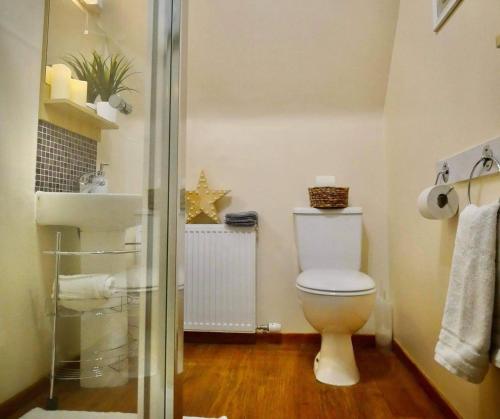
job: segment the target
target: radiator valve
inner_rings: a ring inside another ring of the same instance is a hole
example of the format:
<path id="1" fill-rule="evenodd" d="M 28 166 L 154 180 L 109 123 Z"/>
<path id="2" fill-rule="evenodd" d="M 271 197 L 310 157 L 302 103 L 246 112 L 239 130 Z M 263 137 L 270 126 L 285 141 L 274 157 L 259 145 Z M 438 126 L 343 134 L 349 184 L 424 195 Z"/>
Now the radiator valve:
<path id="1" fill-rule="evenodd" d="M 281 323 L 273 322 L 269 322 L 269 323 L 262 325 L 261 325 L 257 327 L 257 331 L 260 331 L 270 333 L 280 333 L 282 328 Z"/>

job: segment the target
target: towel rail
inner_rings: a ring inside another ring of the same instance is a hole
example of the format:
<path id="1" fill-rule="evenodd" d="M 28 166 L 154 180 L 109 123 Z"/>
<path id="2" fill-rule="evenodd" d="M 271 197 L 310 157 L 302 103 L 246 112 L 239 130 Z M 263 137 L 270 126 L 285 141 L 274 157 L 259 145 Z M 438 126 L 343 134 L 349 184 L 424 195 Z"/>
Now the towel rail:
<path id="1" fill-rule="evenodd" d="M 467 193 L 469 206 L 472 204 L 471 195 L 471 185 L 473 178 L 475 172 L 478 166 L 482 163 L 484 169 L 485 167 L 489 172 L 494 162 L 499 172 L 500 172 L 500 162 L 493 154 L 489 148 L 485 147 L 483 151 L 482 157 L 474 164 L 469 176 L 468 182 Z"/>
<path id="2" fill-rule="evenodd" d="M 64 308 L 59 302 L 60 278 L 61 257 L 66 256 L 116 255 L 135 254 L 140 253 L 139 249 L 119 250 L 71 251 L 61 251 L 62 233 L 57 231 L 55 250 L 44 251 L 43 254 L 54 256 L 55 272 L 53 283 L 52 314 L 51 362 L 49 395 L 46 406 L 47 410 L 58 410 L 58 403 L 54 386 L 56 379 L 65 380 L 82 380 L 103 377 L 108 368 L 117 372 L 121 371 L 121 365 L 127 360 L 129 353 L 112 357 L 112 353 L 128 347 L 128 342 L 120 347 L 113 347 L 105 351 L 95 352 L 96 358 L 89 362 L 97 362 L 83 371 L 82 366 L 82 360 L 70 361 L 58 359 L 57 348 L 58 318 L 76 315 L 81 315 L 82 311 L 75 309 Z M 84 311 L 87 313 L 92 312 L 97 316 L 119 312 L 129 305 L 138 305 L 139 301 L 136 295 L 142 292 L 154 291 L 154 288 L 135 288 L 131 290 L 125 286 L 123 294 L 113 297 L 120 302 L 108 307 L 94 308 Z M 137 245 L 140 243 L 126 243 L 126 245 Z M 109 363 L 104 361 L 119 359 Z M 91 298 L 85 300 L 95 300 Z"/>
<path id="3" fill-rule="evenodd" d="M 437 162 L 437 174 L 435 184 L 439 184 L 440 178 L 446 184 L 452 185 L 459 182 L 467 181 L 467 195 L 468 205 L 472 204 L 471 192 L 472 180 L 476 178 L 494 174 L 500 172 L 500 159 L 495 156 L 500 156 L 500 136 L 487 142 L 469 149 L 463 152 Z M 471 160 L 475 162 L 471 168 L 470 164 Z M 498 170 L 491 170 L 495 167 Z"/>
<path id="4" fill-rule="evenodd" d="M 466 182 L 469 180 L 472 164 L 482 157 L 489 156 L 497 156 L 500 160 L 500 136 L 479 144 L 461 152 L 443 159 L 440 159 L 436 164 L 435 176 L 443 170 L 447 170 L 448 179 L 443 183 L 455 184 L 462 181 Z M 496 170 L 491 170 L 493 166 L 493 162 L 489 161 L 482 171 L 477 170 L 473 175 L 473 178 L 487 176 L 496 173 Z"/>

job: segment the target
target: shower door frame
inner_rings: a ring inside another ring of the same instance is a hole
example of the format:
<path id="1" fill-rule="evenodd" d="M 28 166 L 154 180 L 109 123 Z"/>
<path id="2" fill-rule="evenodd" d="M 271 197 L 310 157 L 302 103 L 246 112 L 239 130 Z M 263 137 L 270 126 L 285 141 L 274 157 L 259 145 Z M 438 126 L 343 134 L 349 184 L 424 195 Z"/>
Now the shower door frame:
<path id="1" fill-rule="evenodd" d="M 145 336 L 144 358 L 140 359 L 144 379 L 139 389 L 139 417 L 155 419 L 162 416 L 166 419 L 182 418 L 182 383 L 180 377 L 182 366 L 177 363 L 179 347 L 182 351 L 183 328 L 181 324 L 183 305 L 178 285 L 177 261 L 182 254 L 180 233 L 183 226 L 183 208 L 181 201 L 179 183 L 183 176 L 181 172 L 179 144 L 180 40 L 181 6 L 182 0 L 150 0 L 150 53 L 151 71 L 149 83 L 148 113 L 149 119 L 147 138 L 149 138 L 149 148 L 146 152 L 146 160 L 149 166 L 145 181 L 148 192 L 147 207 L 151 209 L 152 216 L 148 217 L 147 229 L 148 233 L 147 259 L 148 279 L 156 273 L 159 277 L 160 293 L 158 312 L 160 313 L 155 325 L 151 297 L 146 301 Z M 151 368 L 151 364 L 155 351 L 152 343 L 158 341 L 158 355 L 164 359 L 157 362 L 157 378 Z"/>

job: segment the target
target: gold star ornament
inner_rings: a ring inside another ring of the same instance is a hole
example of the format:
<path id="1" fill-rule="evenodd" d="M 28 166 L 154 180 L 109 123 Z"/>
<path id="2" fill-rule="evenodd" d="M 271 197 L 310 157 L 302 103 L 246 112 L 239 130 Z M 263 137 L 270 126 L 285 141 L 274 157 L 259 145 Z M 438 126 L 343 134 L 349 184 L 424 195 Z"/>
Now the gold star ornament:
<path id="1" fill-rule="evenodd" d="M 186 191 L 186 206 L 187 210 L 186 219 L 186 223 L 191 223 L 198 215 L 203 214 L 207 215 L 214 223 L 219 223 L 219 219 L 215 203 L 221 198 L 231 191 L 227 190 L 215 190 L 209 189 L 207 179 L 203 171 L 201 171 L 197 187 L 195 191 Z"/>

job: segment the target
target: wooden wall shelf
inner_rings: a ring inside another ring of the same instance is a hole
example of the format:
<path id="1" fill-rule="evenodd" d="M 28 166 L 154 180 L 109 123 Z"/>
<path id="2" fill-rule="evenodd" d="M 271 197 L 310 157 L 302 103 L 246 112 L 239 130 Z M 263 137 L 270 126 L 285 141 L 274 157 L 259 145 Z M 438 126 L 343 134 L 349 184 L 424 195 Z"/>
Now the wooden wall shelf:
<path id="1" fill-rule="evenodd" d="M 90 108 L 82 106 L 76 103 L 66 99 L 49 99 L 44 101 L 45 105 L 55 111 L 72 119 L 82 120 L 80 121 L 98 129 L 117 129 L 120 127 L 115 123 L 99 116 L 95 111 Z"/>

